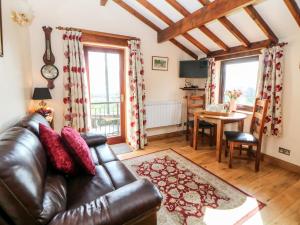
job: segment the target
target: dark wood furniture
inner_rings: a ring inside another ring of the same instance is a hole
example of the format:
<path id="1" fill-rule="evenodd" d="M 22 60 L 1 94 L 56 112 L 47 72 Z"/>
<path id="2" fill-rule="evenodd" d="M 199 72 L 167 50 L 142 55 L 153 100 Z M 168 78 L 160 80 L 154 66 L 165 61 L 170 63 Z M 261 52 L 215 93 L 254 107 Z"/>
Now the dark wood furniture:
<path id="1" fill-rule="evenodd" d="M 250 160 L 253 154 L 253 147 L 256 147 L 255 162 L 255 172 L 259 171 L 260 162 L 261 158 L 261 148 L 262 138 L 265 121 L 268 105 L 268 100 L 262 100 L 256 99 L 255 105 L 254 107 L 252 120 L 251 122 L 250 133 L 247 133 L 235 131 L 225 131 L 226 140 L 226 144 L 225 155 L 227 158 L 228 150 L 229 145 L 229 156 L 230 154 L 229 163 L 229 168 L 232 168 L 232 164 L 234 151 L 236 149 L 240 150 L 240 159 L 245 159 Z M 242 157 L 241 154 L 242 150 L 246 150 L 248 157 Z M 243 148 L 243 146 L 247 146 L 247 148 Z"/>
<path id="2" fill-rule="evenodd" d="M 194 112 L 197 110 L 205 109 L 205 99 L 206 99 L 205 95 L 192 95 L 186 97 L 187 101 L 187 112 L 186 133 L 186 139 L 191 141 L 191 146 L 193 146 L 193 142 L 194 124 Z M 209 130 L 209 142 L 212 147 L 213 143 L 214 131 L 215 126 L 212 124 L 208 122 L 201 120 L 199 120 L 197 125 L 198 129 L 197 130 L 197 134 L 200 131 L 202 134 L 202 138 L 205 134 L 205 130 Z M 192 137 L 189 136 L 192 135 Z"/>

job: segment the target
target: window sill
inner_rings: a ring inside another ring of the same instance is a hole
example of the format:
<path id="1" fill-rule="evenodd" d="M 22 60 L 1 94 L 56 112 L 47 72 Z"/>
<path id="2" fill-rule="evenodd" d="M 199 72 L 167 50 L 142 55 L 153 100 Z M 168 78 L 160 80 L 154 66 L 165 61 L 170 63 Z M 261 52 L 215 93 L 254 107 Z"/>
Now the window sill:
<path id="1" fill-rule="evenodd" d="M 252 111 L 240 110 L 236 110 L 236 112 L 241 113 L 248 115 L 253 115 L 253 112 Z"/>

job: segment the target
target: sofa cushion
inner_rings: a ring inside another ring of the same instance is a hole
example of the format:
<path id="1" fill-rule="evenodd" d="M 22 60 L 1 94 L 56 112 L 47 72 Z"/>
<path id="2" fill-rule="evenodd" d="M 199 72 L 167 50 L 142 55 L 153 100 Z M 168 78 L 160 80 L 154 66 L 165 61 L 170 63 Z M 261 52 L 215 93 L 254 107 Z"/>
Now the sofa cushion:
<path id="1" fill-rule="evenodd" d="M 66 174 L 75 174 L 75 164 L 72 158 L 68 152 L 59 134 L 57 133 L 52 129 L 42 124 L 39 124 L 39 136 L 42 143 L 48 154 L 50 161 L 55 169 Z"/>
<path id="2" fill-rule="evenodd" d="M 90 152 L 92 153 L 92 157 L 95 164 L 96 165 L 100 165 L 108 162 L 115 161 L 119 161 L 119 159 L 117 157 L 107 144 L 103 144 L 95 147 L 90 147 Z"/>
<path id="3" fill-rule="evenodd" d="M 38 136 L 39 134 L 39 124 L 42 124 L 50 128 L 50 125 L 46 119 L 41 115 L 37 113 L 35 113 L 30 115 L 29 115 L 25 117 L 19 122 L 18 122 L 16 126 L 25 128 L 29 130 Z"/>
<path id="4" fill-rule="evenodd" d="M 76 130 L 70 127 L 64 127 L 61 132 L 62 138 L 68 147 L 69 150 L 72 155 L 78 163 L 87 173 L 91 175 L 95 175 L 96 173 L 95 165 L 93 162 L 91 153 L 89 149 L 89 148 L 84 140 Z"/>
<path id="5" fill-rule="evenodd" d="M 66 202 L 65 196 L 66 185 L 63 177 L 54 181 L 47 177 L 47 161 L 45 151 L 36 135 L 26 129 L 18 127 L 13 127 L 6 131 L 0 135 L 0 208 L 3 209 L 10 218 L 16 225 L 27 224 L 37 224 L 37 222 L 44 224 L 48 222 L 54 215 L 64 209 Z M 59 187 L 58 189 L 54 187 Z"/>
<path id="6" fill-rule="evenodd" d="M 79 175 L 79 176 L 69 178 L 67 188 L 68 186 L 68 200 L 67 205 L 68 209 L 76 208 L 83 204 L 85 204 L 95 199 L 100 196 L 104 195 L 109 192 L 114 191 L 115 189 L 112 182 L 110 177 L 103 166 L 99 165 L 96 168 L 96 175 L 94 176 Z"/>

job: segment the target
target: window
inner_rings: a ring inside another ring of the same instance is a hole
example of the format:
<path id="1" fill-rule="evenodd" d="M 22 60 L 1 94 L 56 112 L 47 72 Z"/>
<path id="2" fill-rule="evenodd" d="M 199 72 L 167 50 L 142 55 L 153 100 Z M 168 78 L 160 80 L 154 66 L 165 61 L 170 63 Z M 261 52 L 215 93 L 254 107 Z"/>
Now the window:
<path id="1" fill-rule="evenodd" d="M 241 90 L 242 95 L 237 101 L 238 109 L 247 110 L 252 110 L 255 102 L 256 94 L 257 83 L 259 64 L 259 59 L 256 55 L 255 57 L 251 57 L 240 59 L 231 60 L 222 62 L 221 74 L 220 97 L 220 102 L 224 103 L 229 101 L 228 97 L 224 93 L 229 90 Z"/>

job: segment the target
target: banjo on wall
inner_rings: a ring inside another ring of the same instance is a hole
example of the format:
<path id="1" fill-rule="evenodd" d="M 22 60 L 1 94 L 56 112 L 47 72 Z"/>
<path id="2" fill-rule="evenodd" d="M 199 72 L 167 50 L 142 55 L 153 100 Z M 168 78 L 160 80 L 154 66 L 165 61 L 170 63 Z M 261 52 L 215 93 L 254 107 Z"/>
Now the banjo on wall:
<path id="1" fill-rule="evenodd" d="M 54 80 L 58 77 L 59 73 L 59 72 L 58 68 L 54 65 L 55 61 L 55 58 L 51 48 L 51 35 L 52 29 L 53 28 L 44 26 L 43 29 L 43 30 L 45 34 L 45 52 L 43 58 L 43 60 L 45 64 L 41 69 L 41 73 L 44 78 L 48 81 L 48 85 L 46 86 L 50 89 L 52 89 L 55 87 L 54 82 Z"/>

